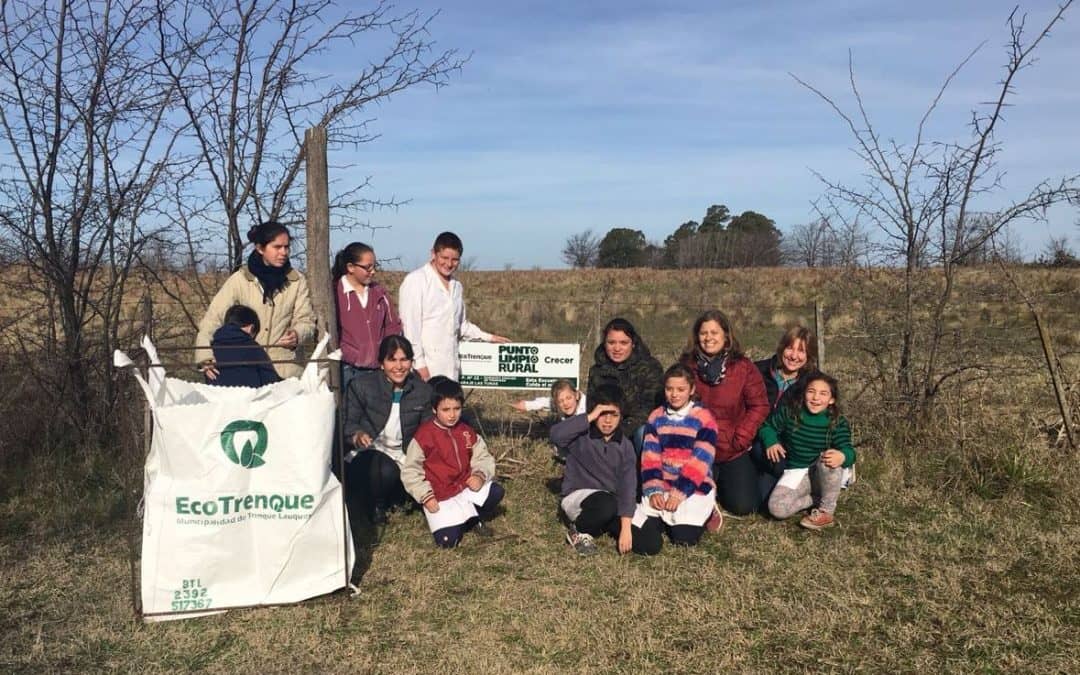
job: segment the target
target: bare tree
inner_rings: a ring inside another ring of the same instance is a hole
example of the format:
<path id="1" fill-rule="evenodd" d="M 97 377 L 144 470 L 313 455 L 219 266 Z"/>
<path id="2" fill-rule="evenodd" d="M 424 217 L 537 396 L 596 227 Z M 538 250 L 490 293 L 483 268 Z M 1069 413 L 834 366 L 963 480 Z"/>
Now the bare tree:
<path id="1" fill-rule="evenodd" d="M 562 260 L 568 265 L 574 268 L 590 268 L 596 266 L 599 249 L 600 238 L 590 230 L 571 235 L 567 239 L 561 251 Z"/>
<path id="2" fill-rule="evenodd" d="M 5 180 L 0 183 L 0 227 L 8 254 L 17 264 L 5 278 L 9 297 L 26 310 L 17 325 L 2 334 L 49 397 L 61 424 L 90 436 L 107 425 L 115 393 L 109 367 L 112 350 L 118 340 L 128 275 L 151 231 L 142 218 L 157 205 L 178 132 L 166 123 L 174 88 L 156 76 L 145 40 L 151 35 L 155 14 L 146 2 L 82 2 L 62 0 L 54 3 L 10 2 L 0 3 L 0 140 L 3 144 Z"/>
<path id="3" fill-rule="evenodd" d="M 827 248 L 831 234 L 827 219 L 819 218 L 811 222 L 793 226 L 789 234 L 785 239 L 785 257 L 789 263 L 812 268 L 826 266 Z"/>
<path id="4" fill-rule="evenodd" d="M 368 129 L 371 106 L 415 85 L 441 86 L 465 61 L 452 50 L 436 50 L 427 32 L 431 16 L 396 12 L 386 2 L 358 15 L 327 0 L 61 0 L 43 3 L 10 0 L 0 3 L 0 158 L 0 255 L 13 263 L 3 278 L 10 299 L 1 339 L 14 343 L 70 428 L 91 432 L 109 420 L 115 393 L 109 357 L 126 329 L 133 329 L 132 294 L 129 287 L 135 267 L 161 285 L 193 326 L 216 283 L 201 274 L 232 269 L 242 262 L 242 231 L 251 222 L 273 218 L 289 223 L 303 222 L 302 138 L 307 127 L 324 125 L 335 148 L 356 147 L 376 137 Z M 395 200 L 371 201 L 359 194 L 367 180 L 335 188 L 332 205 L 340 218 Z"/>
<path id="5" fill-rule="evenodd" d="M 191 269 L 205 268 L 208 258 L 225 248 L 227 269 L 235 269 L 243 263 L 244 233 L 252 223 L 272 219 L 291 225 L 304 223 L 303 138 L 308 127 L 325 126 L 329 149 L 356 148 L 378 137 L 369 128 L 373 106 L 416 85 L 442 86 L 466 61 L 454 50 L 437 50 L 427 31 L 435 15 L 399 11 L 385 0 L 357 13 L 330 0 L 180 0 L 178 8 L 160 2 L 154 33 L 158 65 L 174 88 L 192 148 L 188 170 L 176 179 L 172 215 L 175 249 L 188 253 Z M 380 200 L 366 197 L 367 177 L 350 185 L 331 180 L 330 211 L 337 224 L 363 222 L 362 211 L 401 204 L 395 197 Z M 215 281 L 196 280 L 197 297 L 191 297 L 186 282 L 165 286 L 174 301 L 183 305 L 188 316 L 196 317 L 213 292 Z"/>
<path id="6" fill-rule="evenodd" d="M 849 57 L 850 86 L 858 109 L 849 114 L 833 98 L 792 74 L 793 78 L 825 101 L 847 126 L 866 169 L 866 183 L 861 186 L 844 185 L 821 176 L 831 202 L 876 225 L 882 238 L 879 253 L 885 258 L 899 258 L 904 270 L 903 306 L 894 324 L 901 331 L 895 373 L 899 393 L 916 409 L 926 412 L 943 382 L 976 366 L 963 363 L 942 364 L 942 342 L 946 328 L 944 319 L 953 299 L 956 269 L 965 256 L 1013 222 L 1044 217 L 1048 206 L 1079 197 L 1080 175 L 1038 184 L 1024 199 L 993 213 L 972 214 L 972 199 L 1001 188 L 1001 175 L 996 168 L 1001 146 L 994 136 L 1020 72 L 1033 64 L 1033 52 L 1049 34 L 1073 1 L 1065 1 L 1029 43 L 1025 37 L 1025 16 L 1011 15 L 1007 62 L 995 96 L 988 106 L 972 112 L 968 141 L 929 142 L 925 136 L 926 125 L 950 83 L 978 49 L 972 52 L 948 75 L 916 127 L 913 140 L 907 144 L 882 139 L 868 115 L 856 82 L 853 60 Z M 931 261 L 941 273 L 935 279 L 920 273 L 919 268 Z M 928 321 L 919 316 L 924 301 L 930 307 Z"/>

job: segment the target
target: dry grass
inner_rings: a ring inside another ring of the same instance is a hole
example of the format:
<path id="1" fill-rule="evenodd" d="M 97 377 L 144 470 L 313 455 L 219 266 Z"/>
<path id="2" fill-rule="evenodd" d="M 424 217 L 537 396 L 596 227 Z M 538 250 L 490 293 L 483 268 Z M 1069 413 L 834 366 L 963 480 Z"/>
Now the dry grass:
<path id="1" fill-rule="evenodd" d="M 558 475 L 543 441 L 546 423 L 509 412 L 507 393 L 477 392 L 470 398 L 496 453 L 505 453 L 507 497 L 495 540 L 485 544 L 471 537 L 451 553 L 434 549 L 421 516 L 396 516 L 371 554 L 358 597 L 335 595 L 288 607 L 258 609 L 170 624 L 142 625 L 131 614 L 127 531 L 139 473 L 135 450 L 42 447 L 30 462 L 0 476 L 0 621 L 6 639 L 0 649 L 0 671 L 416 672 L 612 672 L 915 671 L 1070 672 L 1080 663 L 1080 488 L 1072 477 L 1075 460 L 1045 433 L 1054 413 L 1022 313 L 1003 305 L 995 277 L 976 270 L 965 282 L 961 349 L 978 344 L 988 361 L 1023 368 L 966 382 L 942 394 L 941 413 L 930 428 L 913 437 L 872 386 L 856 397 L 871 368 L 854 337 L 864 322 L 851 309 L 832 313 L 831 359 L 848 392 L 860 450 L 859 482 L 843 495 L 838 513 L 841 526 L 819 535 L 761 518 L 734 519 L 695 550 L 666 549 L 657 558 L 619 557 L 605 540 L 601 556 L 578 560 L 563 542 L 550 483 Z M 693 312 L 662 306 L 686 295 L 687 285 L 671 275 L 639 270 L 610 288 L 609 273 L 472 273 L 465 278 L 472 318 L 486 328 L 534 337 L 591 338 L 592 326 L 619 311 L 641 310 L 635 298 L 650 297 L 657 307 L 631 315 L 664 358 L 676 353 Z M 809 287 L 837 308 L 859 296 L 865 313 L 895 290 L 895 277 L 881 273 L 867 280 L 795 270 L 704 273 L 690 286 L 700 302 L 731 308 L 741 333 L 757 354 L 768 352 L 779 326 L 792 315 L 805 316 Z M 1049 310 L 1066 360 L 1075 373 L 1077 274 L 1033 272 L 1025 278 L 1035 292 L 1062 300 Z M 987 326 L 1017 339 L 973 341 Z M 598 320 L 594 301 L 607 285 L 609 301 Z"/>

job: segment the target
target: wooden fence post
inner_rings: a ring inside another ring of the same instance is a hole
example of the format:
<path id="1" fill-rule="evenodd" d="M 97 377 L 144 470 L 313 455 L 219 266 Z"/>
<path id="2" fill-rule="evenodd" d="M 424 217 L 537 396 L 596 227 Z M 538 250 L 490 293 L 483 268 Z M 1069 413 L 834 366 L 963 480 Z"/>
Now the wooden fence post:
<path id="1" fill-rule="evenodd" d="M 825 372 L 825 354 L 826 350 L 825 339 L 825 324 L 824 320 L 823 307 L 819 299 L 814 302 L 815 334 L 817 343 L 818 361 L 818 369 Z"/>
<path id="2" fill-rule="evenodd" d="M 305 134 L 306 203 L 307 264 L 306 275 L 318 324 L 331 335 L 331 349 L 337 347 L 336 322 L 331 319 L 334 315 L 329 260 L 330 253 L 327 154 L 327 133 L 324 127 L 317 126 L 308 129 Z"/>

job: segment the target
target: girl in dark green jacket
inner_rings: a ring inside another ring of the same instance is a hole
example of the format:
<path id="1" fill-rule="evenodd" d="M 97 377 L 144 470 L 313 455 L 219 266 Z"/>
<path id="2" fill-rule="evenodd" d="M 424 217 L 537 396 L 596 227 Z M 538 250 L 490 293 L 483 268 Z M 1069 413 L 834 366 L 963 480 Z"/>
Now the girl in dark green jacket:
<path id="1" fill-rule="evenodd" d="M 776 462 L 783 458 L 787 459 L 787 467 L 769 498 L 768 509 L 775 518 L 784 519 L 813 506 L 817 496 L 817 505 L 799 524 L 807 529 L 820 529 L 833 525 L 837 499 L 843 483 L 843 469 L 854 464 L 856 455 L 851 439 L 850 426 L 837 407 L 839 393 L 836 379 L 822 373 L 807 375 L 800 404 L 796 407 L 781 404 L 768 418 L 758 433 L 770 461 Z"/>

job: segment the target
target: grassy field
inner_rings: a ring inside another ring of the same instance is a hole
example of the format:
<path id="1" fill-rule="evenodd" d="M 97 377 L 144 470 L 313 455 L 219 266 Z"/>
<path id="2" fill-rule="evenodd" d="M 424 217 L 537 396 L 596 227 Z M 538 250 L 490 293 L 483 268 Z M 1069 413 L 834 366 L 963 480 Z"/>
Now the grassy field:
<path id="1" fill-rule="evenodd" d="M 469 399 L 502 465 L 507 496 L 494 541 L 482 542 L 470 536 L 457 551 L 435 551 L 421 516 L 396 515 L 372 549 L 358 596 L 334 595 L 287 607 L 236 611 L 220 616 L 150 626 L 136 622 L 131 609 L 129 515 L 140 491 L 138 445 L 131 430 L 111 448 L 45 447 L 0 477 L 0 671 L 247 672 L 784 672 L 827 671 L 1075 672 L 1080 666 L 1080 487 L 1072 477 L 1077 458 L 1047 434 L 1054 410 L 1031 326 L 992 273 L 974 272 L 965 279 L 948 358 L 964 358 L 976 350 L 992 369 L 942 393 L 939 414 L 918 436 L 890 408 L 879 386 L 871 386 L 873 336 L 866 332 L 895 288 L 895 277 L 783 270 L 702 273 L 696 278 L 641 269 L 612 282 L 607 273 L 472 273 L 465 278 L 471 316 L 480 326 L 519 337 L 593 342 L 595 326 L 616 314 L 629 314 L 664 362 L 673 357 L 698 306 L 729 309 L 746 344 L 759 356 L 767 353 L 785 320 L 812 321 L 814 297 L 827 306 L 830 368 L 842 376 L 859 451 L 859 482 L 843 494 L 837 514 L 840 526 L 818 535 L 760 517 L 732 520 L 694 550 L 666 548 L 658 558 L 619 557 L 608 540 L 595 558 L 577 559 L 563 542 L 552 487 L 560 472 L 550 461 L 544 420 L 510 412 L 508 392 L 477 392 Z M 1043 299 L 1067 372 L 1077 373 L 1079 281 L 1077 273 L 1029 272 L 1023 279 Z"/>

